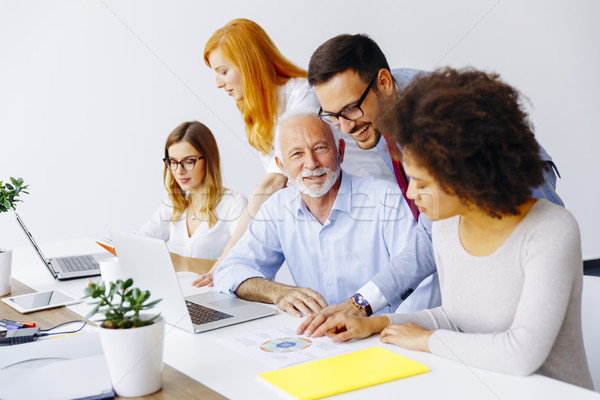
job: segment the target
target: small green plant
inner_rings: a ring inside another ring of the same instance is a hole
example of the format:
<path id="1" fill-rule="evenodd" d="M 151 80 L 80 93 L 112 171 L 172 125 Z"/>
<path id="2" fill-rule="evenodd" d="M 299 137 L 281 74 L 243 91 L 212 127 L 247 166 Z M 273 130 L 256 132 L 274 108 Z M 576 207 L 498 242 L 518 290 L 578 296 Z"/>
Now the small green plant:
<path id="1" fill-rule="evenodd" d="M 86 287 L 84 298 L 99 299 L 91 304 L 95 304 L 94 309 L 86 316 L 86 320 L 90 318 L 97 313 L 104 314 L 105 318 L 102 322 L 101 326 L 105 328 L 114 329 L 126 329 L 144 326 L 152 324 L 160 314 L 158 314 L 149 319 L 142 320 L 139 315 L 140 311 L 153 308 L 161 299 L 146 303 L 150 297 L 150 292 L 141 290 L 137 288 L 132 288 L 133 282 L 132 278 L 125 281 L 119 280 L 112 282 L 107 286 L 105 282 L 95 283 L 91 283 Z"/>
<path id="2" fill-rule="evenodd" d="M 25 189 L 27 189 L 28 185 L 23 185 L 23 179 L 21 178 L 16 179 L 12 177 L 10 179 L 11 183 L 4 184 L 1 180 L 0 183 L 0 212 L 6 212 L 11 209 L 13 210 L 17 209 L 15 203 L 20 202 L 18 198 L 21 193 L 29 194 Z"/>

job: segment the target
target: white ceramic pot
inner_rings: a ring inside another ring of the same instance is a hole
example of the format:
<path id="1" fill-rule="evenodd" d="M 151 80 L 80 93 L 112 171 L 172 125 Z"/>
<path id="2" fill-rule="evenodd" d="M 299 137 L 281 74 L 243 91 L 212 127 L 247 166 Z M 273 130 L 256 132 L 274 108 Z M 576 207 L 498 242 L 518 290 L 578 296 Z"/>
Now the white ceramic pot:
<path id="1" fill-rule="evenodd" d="M 112 384 L 117 395 L 125 397 L 134 397 L 147 395 L 158 391 L 162 386 L 163 357 L 165 322 L 164 317 L 160 317 L 152 324 L 144 327 L 129 329 L 109 329 L 99 328 L 100 339 L 107 362 Z"/>
<path id="2" fill-rule="evenodd" d="M 8 249 L 0 249 L 0 296 L 8 295 L 11 291 L 11 279 L 12 257 L 12 250 Z"/>

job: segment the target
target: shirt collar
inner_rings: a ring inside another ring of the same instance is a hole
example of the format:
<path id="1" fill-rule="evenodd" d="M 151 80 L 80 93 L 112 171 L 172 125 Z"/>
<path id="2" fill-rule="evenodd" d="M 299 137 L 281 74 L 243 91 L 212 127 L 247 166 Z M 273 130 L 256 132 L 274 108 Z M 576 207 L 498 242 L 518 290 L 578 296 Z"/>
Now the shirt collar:
<path id="1" fill-rule="evenodd" d="M 408 77 L 401 73 L 394 73 L 391 70 L 391 74 L 394 80 L 397 89 L 402 89 L 408 86 L 412 81 L 412 80 L 408 78 Z"/>

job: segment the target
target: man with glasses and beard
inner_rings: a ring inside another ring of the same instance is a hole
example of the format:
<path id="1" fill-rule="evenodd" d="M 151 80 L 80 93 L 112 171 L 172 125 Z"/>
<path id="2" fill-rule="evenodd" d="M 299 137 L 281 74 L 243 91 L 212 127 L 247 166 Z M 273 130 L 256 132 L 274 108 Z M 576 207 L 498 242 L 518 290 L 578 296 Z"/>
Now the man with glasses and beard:
<path id="1" fill-rule="evenodd" d="M 370 178 L 360 178 L 344 173 L 340 167 L 344 157 L 345 144 L 342 139 L 337 144 L 329 125 L 319 120 L 312 110 L 291 110 L 279 119 L 280 133 L 275 145 L 276 163 L 293 185 L 277 192 L 264 203 L 244 235 L 223 261 L 215 273 L 215 288 L 247 300 L 276 304 L 280 309 L 298 317 L 316 313 L 328 305 L 342 302 L 373 277 L 391 258 L 402 251 L 415 225 L 415 221 L 397 186 L 392 182 Z M 285 260 L 296 285 L 292 286 L 272 281 Z M 429 298 L 431 293 L 421 293 L 417 290 L 413 295 Z M 356 307 L 362 307 L 361 298 L 356 298 Z"/>
<path id="2" fill-rule="evenodd" d="M 362 150 L 375 148 L 387 166 L 394 174 L 404 197 L 403 202 L 411 207 L 412 214 L 418 222 L 404 251 L 396 257 L 366 284 L 357 288 L 357 292 L 341 303 L 329 306 L 316 315 L 306 319 L 298 328 L 297 333 L 318 336 L 325 332 L 318 329 L 326 319 L 337 313 L 367 316 L 384 308 L 391 308 L 403 313 L 409 308 L 418 309 L 433 308 L 440 305 L 439 287 L 431 239 L 431 221 L 419 213 L 413 202 L 406 197 L 408 179 L 399 158 L 399 150 L 396 146 L 394 120 L 391 110 L 403 92 L 411 90 L 411 84 L 418 76 L 427 72 L 406 68 L 390 69 L 385 56 L 377 44 L 365 34 L 342 34 L 328 40 L 317 48 L 310 60 L 307 79 L 314 88 L 321 107 L 318 117 L 329 125 L 339 125 L 340 130 L 353 138 Z M 550 166 L 544 173 L 545 182 L 537 188 L 532 188 L 532 197 L 546 199 L 556 204 L 564 205 L 555 191 L 556 179 L 556 167 L 544 149 L 540 145 L 540 158 Z M 411 294 L 416 287 L 432 294 L 432 298 L 415 297 Z M 366 307 L 358 309 L 355 300 L 358 296 Z"/>

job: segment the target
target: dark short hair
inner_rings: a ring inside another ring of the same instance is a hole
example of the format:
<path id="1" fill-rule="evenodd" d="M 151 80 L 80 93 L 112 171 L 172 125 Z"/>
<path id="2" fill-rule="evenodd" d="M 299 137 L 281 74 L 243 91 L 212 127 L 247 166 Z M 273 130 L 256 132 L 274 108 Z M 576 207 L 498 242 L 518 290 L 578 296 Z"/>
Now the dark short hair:
<path id="1" fill-rule="evenodd" d="M 318 47 L 311 57 L 309 65 L 307 78 L 310 85 L 313 86 L 326 82 L 335 75 L 350 69 L 356 71 L 364 83 L 368 83 L 381 69 L 391 70 L 383 53 L 378 45 L 371 38 L 364 34 L 358 34 L 354 35 L 346 34 L 342 34 L 328 40 Z"/>
<path id="2" fill-rule="evenodd" d="M 518 91 L 500 80 L 499 75 L 486 73 L 473 69 L 458 70 L 446 68 L 421 77 L 404 90 L 392 114 L 397 127 L 388 133 L 388 139 L 395 141 L 435 178 L 445 191 L 455 194 L 462 200 L 475 205 L 496 218 L 504 214 L 518 214 L 518 206 L 526 202 L 533 188 L 544 182 L 543 171 L 547 166 L 539 157 L 539 146 L 534 136 L 531 125 L 520 101 Z"/>

